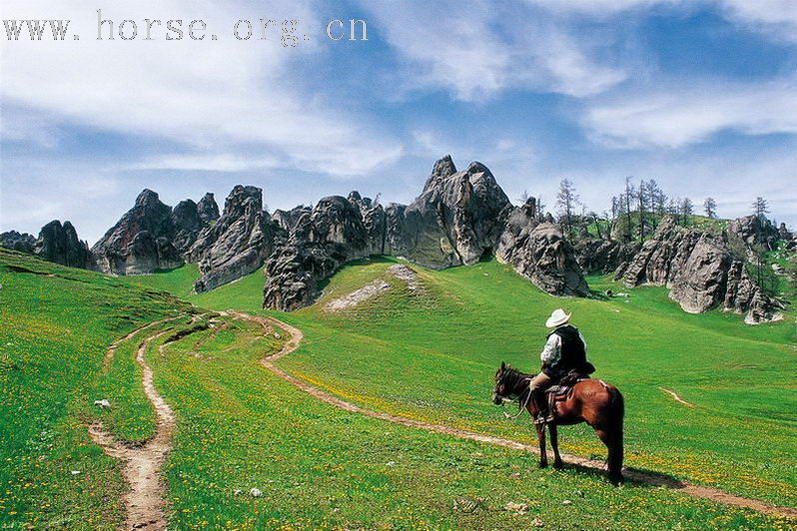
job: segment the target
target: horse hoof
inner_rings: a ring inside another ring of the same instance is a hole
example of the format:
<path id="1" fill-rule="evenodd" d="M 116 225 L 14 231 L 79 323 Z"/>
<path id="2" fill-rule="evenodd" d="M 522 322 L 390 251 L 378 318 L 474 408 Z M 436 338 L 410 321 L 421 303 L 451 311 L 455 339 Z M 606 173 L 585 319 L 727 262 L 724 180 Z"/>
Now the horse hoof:
<path id="1" fill-rule="evenodd" d="M 558 462 L 554 462 L 553 467 L 558 470 L 560 470 L 564 468 L 563 462 L 559 461 Z"/>
<path id="2" fill-rule="evenodd" d="M 539 468 L 542 469 L 549 467 L 547 462 L 540 462 L 539 464 Z"/>
<path id="3" fill-rule="evenodd" d="M 624 482 L 624 478 L 622 477 L 618 478 L 610 478 L 610 482 L 611 482 L 613 486 L 617 487 L 621 486 Z"/>

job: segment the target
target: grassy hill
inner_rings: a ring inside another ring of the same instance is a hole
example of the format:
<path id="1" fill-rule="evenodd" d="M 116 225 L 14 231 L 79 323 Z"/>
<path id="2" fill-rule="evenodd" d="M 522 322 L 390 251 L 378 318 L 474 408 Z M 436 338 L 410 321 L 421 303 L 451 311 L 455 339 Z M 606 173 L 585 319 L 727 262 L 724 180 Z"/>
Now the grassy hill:
<path id="1" fill-rule="evenodd" d="M 547 528 L 773 528 L 784 521 L 690 497 L 676 491 L 632 484 L 615 490 L 600 476 L 589 472 L 536 470 L 536 456 L 384 423 L 323 404 L 266 371 L 257 361 L 280 346 L 281 340 L 241 321 L 195 309 L 159 290 L 166 289 L 205 309 L 237 309 L 261 314 L 262 272 L 212 292 L 187 296 L 197 271 L 190 266 L 148 277 L 110 278 L 0 251 L 2 380 L 0 427 L 3 489 L 0 493 L 0 524 L 112 529 L 123 520 L 119 494 L 124 488 L 117 464 L 89 441 L 85 426 L 99 419 L 120 440 L 139 442 L 153 435 L 154 415 L 142 392 L 133 353 L 143 338 L 168 328 L 169 333 L 152 342 L 146 357 L 155 372 L 155 384 L 177 414 L 177 429 L 165 472 L 173 528 L 352 527 L 375 528 L 529 528 L 538 517 Z M 790 413 L 795 410 L 794 382 L 782 377 L 795 372 L 794 321 L 763 327 L 744 327 L 737 315 L 684 315 L 657 289 L 634 290 L 629 298 L 609 301 L 561 299 L 546 296 L 496 262 L 438 272 L 417 268 L 423 289 L 413 292 L 386 272 L 392 260 L 352 264 L 331 280 L 319 305 L 280 318 L 301 328 L 306 337 L 298 351 L 278 362 L 286 370 L 336 394 L 375 409 L 530 441 L 529 421 L 506 422 L 489 400 L 492 373 L 503 358 L 530 370 L 545 333 L 541 324 L 549 310 L 561 305 L 574 312 L 602 377 L 622 387 L 628 402 L 627 442 L 629 463 L 726 489 L 794 507 L 795 461 L 789 446 L 797 430 Z M 393 288 L 353 310 L 331 315 L 323 311 L 324 302 L 348 293 L 377 277 L 385 278 Z M 563 450 L 582 455 L 605 455 L 600 443 L 585 428 L 562 429 Z M 121 342 L 109 362 L 104 361 L 107 345 L 149 321 L 172 319 Z M 671 388 L 697 408 L 684 408 L 658 387 Z M 114 407 L 102 414 L 91 405 L 94 399 L 108 396 Z M 504 509 L 507 502 L 527 503 L 527 515 Z M 250 488 L 259 488 L 262 497 L 249 496 Z"/>

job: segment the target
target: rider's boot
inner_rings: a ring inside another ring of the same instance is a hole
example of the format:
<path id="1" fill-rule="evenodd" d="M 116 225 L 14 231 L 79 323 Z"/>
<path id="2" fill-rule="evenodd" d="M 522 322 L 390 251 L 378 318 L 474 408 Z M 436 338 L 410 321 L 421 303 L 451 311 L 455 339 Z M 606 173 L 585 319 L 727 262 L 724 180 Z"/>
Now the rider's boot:
<path id="1" fill-rule="evenodd" d="M 534 424 L 543 424 L 552 420 L 547 413 L 547 402 L 544 390 L 538 389 L 532 391 L 532 398 L 537 407 L 537 414 L 534 420 Z"/>

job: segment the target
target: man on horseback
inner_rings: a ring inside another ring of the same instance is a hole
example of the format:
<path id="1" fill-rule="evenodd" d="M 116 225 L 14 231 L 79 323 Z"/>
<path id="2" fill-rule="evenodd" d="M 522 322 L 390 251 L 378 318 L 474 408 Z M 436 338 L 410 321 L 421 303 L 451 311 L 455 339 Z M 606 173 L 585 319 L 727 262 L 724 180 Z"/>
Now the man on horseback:
<path id="1" fill-rule="evenodd" d="M 540 424 L 553 421 L 552 412 L 548 412 L 545 390 L 570 373 L 575 373 L 586 376 L 595 371 L 594 366 L 588 362 L 586 356 L 587 348 L 585 340 L 577 328 L 569 323 L 571 315 L 566 313 L 561 309 L 556 309 L 547 320 L 545 326 L 553 330 L 548 334 L 546 344 L 540 355 L 542 364 L 541 372 L 534 377 L 530 383 L 531 396 L 538 408 L 538 413 L 535 423 Z"/>

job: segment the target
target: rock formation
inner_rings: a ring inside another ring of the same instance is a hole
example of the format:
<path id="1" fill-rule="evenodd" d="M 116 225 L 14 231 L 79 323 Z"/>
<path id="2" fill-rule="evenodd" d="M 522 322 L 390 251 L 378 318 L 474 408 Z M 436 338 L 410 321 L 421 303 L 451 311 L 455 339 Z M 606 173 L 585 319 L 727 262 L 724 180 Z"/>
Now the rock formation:
<path id="1" fill-rule="evenodd" d="M 27 233 L 20 233 L 14 230 L 0 233 L 0 247 L 2 247 L 26 253 L 33 253 L 36 238 L 32 235 Z"/>
<path id="2" fill-rule="evenodd" d="M 584 296 L 589 295 L 589 289 L 578 264 L 572 246 L 565 239 L 560 227 L 547 221 L 541 222 L 537 219 L 534 203 L 530 201 L 512 211 L 508 218 L 505 229 L 501 235 L 496 252 L 496 257 L 500 262 L 509 264 L 521 275 L 528 279 L 542 290 L 555 295 Z"/>
<path id="3" fill-rule="evenodd" d="M 105 273 L 123 275 L 152 273 L 157 270 L 175 268 L 183 263 L 178 251 L 172 243 L 175 231 L 171 208 L 160 201 L 158 194 L 146 188 L 138 195 L 134 206 L 92 247 L 92 252 L 95 256 L 98 268 Z"/>
<path id="4" fill-rule="evenodd" d="M 65 221 L 62 226 L 61 221 L 55 220 L 42 227 L 33 249 L 34 254 L 45 260 L 71 267 L 87 269 L 93 267 L 93 258 L 86 242 L 79 240 L 76 230 L 69 221 Z"/>
<path id="5" fill-rule="evenodd" d="M 745 268 L 745 258 L 732 251 L 726 236 L 713 234 L 697 229 L 688 229 L 678 226 L 673 218 L 669 217 L 663 220 L 650 240 L 646 241 L 639 252 L 630 263 L 623 276 L 624 283 L 630 287 L 646 284 L 663 285 L 670 288 L 670 298 L 679 303 L 682 309 L 690 313 L 699 313 L 721 306 L 724 310 L 746 313 L 745 322 L 756 323 L 778 319 L 781 306 L 777 301 L 767 296 L 748 274 Z"/>
<path id="6" fill-rule="evenodd" d="M 236 185 L 226 200 L 223 214 L 214 223 L 204 228 L 197 237 L 187 256 L 189 261 L 198 262 L 201 278 L 194 284 L 197 292 L 207 291 L 237 279 L 260 268 L 273 250 L 275 238 L 281 230 L 262 209 L 262 190 L 256 187 Z"/>
<path id="7" fill-rule="evenodd" d="M 339 196 L 332 196 L 321 199 L 310 213 L 302 213 L 292 230 L 289 237 L 269 259 L 266 270 L 267 281 L 264 291 L 264 307 L 290 311 L 311 304 L 318 294 L 318 283 L 332 275 L 347 261 L 368 256 L 371 252 L 371 242 L 358 204 L 359 194 L 354 193 L 349 196 L 352 200 Z"/>
<path id="8" fill-rule="evenodd" d="M 190 199 L 182 201 L 173 209 L 160 201 L 158 194 L 146 188 L 138 196 L 133 207 L 93 246 L 92 251 L 95 256 L 98 269 L 106 273 L 119 275 L 142 274 L 179 267 L 184 261 L 183 256 L 190 250 L 201 231 L 218 218 L 218 209 L 212 193 L 208 193 L 197 203 Z"/>
<path id="9" fill-rule="evenodd" d="M 484 256 L 492 255 L 511 208 L 510 202 L 488 168 L 477 162 L 471 163 L 465 172 L 458 172 L 450 156 L 446 156 L 436 162 L 420 196 L 404 209 L 393 206 L 387 216 L 386 253 L 404 256 L 408 259 L 421 265 L 438 269 L 456 265 L 471 265 L 477 262 Z"/>
<path id="10" fill-rule="evenodd" d="M 313 211 L 311 208 L 303 205 L 300 205 L 290 210 L 286 211 L 277 209 L 273 213 L 271 217 L 274 222 L 275 222 L 283 229 L 287 232 L 291 232 L 293 230 L 302 214 L 309 214 Z"/>
<path id="11" fill-rule="evenodd" d="M 197 204 L 197 212 L 203 225 L 208 225 L 213 223 L 220 218 L 219 209 L 214 197 L 213 193 L 207 192 Z"/>
<path id="12" fill-rule="evenodd" d="M 727 231 L 732 240 L 737 238 L 749 251 L 758 248 L 764 250 L 772 250 L 780 237 L 778 230 L 772 224 L 768 219 L 754 215 L 751 215 L 732 220 L 729 224 Z"/>
<path id="13" fill-rule="evenodd" d="M 631 260 L 640 249 L 640 245 L 636 243 L 626 244 L 616 240 L 609 240 L 597 238 L 582 238 L 573 245 L 577 262 L 583 271 L 590 273 L 606 274 L 615 271 Z"/>

